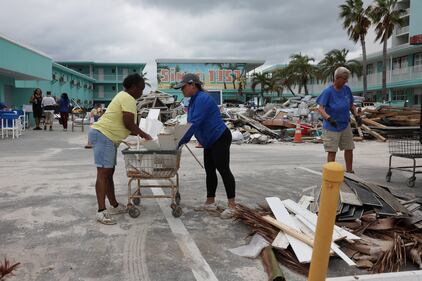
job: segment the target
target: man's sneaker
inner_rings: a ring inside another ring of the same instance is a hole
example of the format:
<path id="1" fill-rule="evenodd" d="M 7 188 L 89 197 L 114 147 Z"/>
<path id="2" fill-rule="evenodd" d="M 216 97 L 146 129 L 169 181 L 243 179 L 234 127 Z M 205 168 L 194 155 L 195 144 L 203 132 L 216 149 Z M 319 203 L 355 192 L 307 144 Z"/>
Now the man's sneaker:
<path id="1" fill-rule="evenodd" d="M 115 215 L 125 213 L 127 212 L 127 209 L 125 205 L 120 204 L 119 203 L 117 207 L 110 206 L 112 207 L 108 208 L 108 211 L 110 215 Z"/>
<path id="2" fill-rule="evenodd" d="M 195 211 L 217 211 L 218 209 L 218 207 L 216 203 L 212 203 L 210 204 L 204 204 L 200 206 L 194 208 Z"/>
<path id="3" fill-rule="evenodd" d="M 113 225 L 117 223 L 111 218 L 111 217 L 108 211 L 106 210 L 105 210 L 101 212 L 97 212 L 96 216 L 96 220 L 101 223 L 107 225 Z"/>
<path id="4" fill-rule="evenodd" d="M 221 213 L 220 217 L 223 219 L 229 219 L 233 218 L 236 210 L 234 209 L 236 208 L 229 208 L 231 207 L 227 208 Z"/>

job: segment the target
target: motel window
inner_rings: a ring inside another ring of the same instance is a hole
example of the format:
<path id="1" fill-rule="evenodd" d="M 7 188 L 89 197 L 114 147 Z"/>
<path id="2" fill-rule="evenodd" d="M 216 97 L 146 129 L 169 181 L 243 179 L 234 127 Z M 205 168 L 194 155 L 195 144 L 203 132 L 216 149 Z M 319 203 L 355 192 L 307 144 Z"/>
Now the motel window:
<path id="1" fill-rule="evenodd" d="M 136 69 L 133 69 L 133 72 L 136 73 L 137 72 Z"/>
<path id="2" fill-rule="evenodd" d="M 115 73 L 115 69 L 113 67 L 112 71 L 113 75 Z"/>
<path id="3" fill-rule="evenodd" d="M 422 53 L 418 53 L 414 55 L 414 67 L 416 71 L 422 71 Z"/>
<path id="4" fill-rule="evenodd" d="M 408 58 L 407 56 L 403 56 L 403 57 L 394 58 L 393 61 L 393 70 L 405 68 L 408 66 Z"/>
<path id="5" fill-rule="evenodd" d="M 114 86 L 112 86 L 112 90 L 115 91 L 116 89 L 116 87 Z"/>
<path id="6" fill-rule="evenodd" d="M 367 72 L 368 76 L 369 74 L 373 74 L 374 72 L 374 64 L 368 64 L 367 67 Z"/>
<path id="7" fill-rule="evenodd" d="M 398 90 L 393 90 L 392 96 L 392 100 L 395 101 L 404 101 L 408 98 L 407 97 L 405 90 L 401 89 L 396 89 Z"/>

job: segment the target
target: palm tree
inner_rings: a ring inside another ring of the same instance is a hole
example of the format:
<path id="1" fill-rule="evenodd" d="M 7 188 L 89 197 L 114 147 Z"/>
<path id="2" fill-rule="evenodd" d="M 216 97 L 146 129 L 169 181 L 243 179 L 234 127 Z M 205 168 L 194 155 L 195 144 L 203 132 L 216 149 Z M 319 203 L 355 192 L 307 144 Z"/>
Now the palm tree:
<path id="1" fill-rule="evenodd" d="M 339 67 L 346 67 L 351 72 L 352 76 L 356 75 L 359 77 L 362 73 L 362 66 L 360 62 L 356 60 L 347 60 L 346 58 L 349 50 L 343 49 L 341 50 L 337 49 L 333 49 L 325 54 L 325 57 L 320 61 L 318 65 L 320 78 L 325 82 L 330 80 L 334 81 L 334 74 L 335 70 Z"/>
<path id="2" fill-rule="evenodd" d="M 283 88 L 285 87 L 290 91 L 293 96 L 297 96 L 296 95 L 292 89 L 292 88 L 296 83 L 295 78 L 293 74 L 290 70 L 289 68 L 285 67 L 280 69 L 279 69 L 274 73 L 273 74 L 273 78 L 278 80 L 281 85 Z"/>
<path id="3" fill-rule="evenodd" d="M 363 7 L 363 0 L 346 0 L 345 4 L 340 5 L 340 16 L 343 20 L 343 28 L 346 29 L 350 39 L 356 43 L 360 41 L 362 49 L 362 60 L 363 88 L 363 95 L 365 98 L 367 91 L 367 68 L 366 47 L 366 43 L 365 38 L 367 34 L 368 30 L 371 25 L 370 15 L 372 7 L 370 5 L 366 8 Z"/>
<path id="4" fill-rule="evenodd" d="M 269 81 L 270 80 L 267 74 L 268 73 L 253 73 L 252 78 L 252 82 L 251 87 L 254 93 L 257 86 L 260 85 L 260 99 L 263 104 L 264 97 L 264 93 L 268 87 Z M 258 102 L 258 106 L 260 104 L 259 100 Z"/>
<path id="5" fill-rule="evenodd" d="M 401 17 L 405 12 L 405 10 L 397 7 L 398 0 L 375 0 L 375 4 L 372 10 L 371 14 L 371 18 L 375 26 L 376 37 L 375 41 L 379 41 L 383 43 L 383 62 L 382 85 L 382 92 L 383 96 L 387 96 L 387 91 L 386 82 L 387 78 L 386 74 L 387 68 L 387 41 L 391 36 L 395 27 L 401 27 L 404 22 Z"/>
<path id="6" fill-rule="evenodd" d="M 264 90 L 265 92 L 270 93 L 276 92 L 279 98 L 282 95 L 283 91 L 284 90 L 280 80 L 275 76 L 272 76 L 274 77 L 268 79 L 267 84 Z"/>
<path id="7" fill-rule="evenodd" d="M 308 90 L 307 85 L 310 79 L 315 76 L 316 71 L 316 67 L 309 62 L 311 61 L 315 61 L 315 59 L 299 53 L 300 54 L 294 54 L 290 56 L 291 61 L 289 63 L 287 67 L 292 76 L 294 81 L 299 87 L 299 93 L 301 92 L 301 88 L 303 87 L 307 96 Z"/>

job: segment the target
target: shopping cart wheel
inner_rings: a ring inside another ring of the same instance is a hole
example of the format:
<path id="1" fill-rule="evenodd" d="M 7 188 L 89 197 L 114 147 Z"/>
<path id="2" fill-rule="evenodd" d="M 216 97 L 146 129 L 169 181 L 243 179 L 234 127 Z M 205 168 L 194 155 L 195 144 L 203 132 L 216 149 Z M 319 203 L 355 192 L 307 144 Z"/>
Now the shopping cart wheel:
<path id="1" fill-rule="evenodd" d="M 141 201 L 141 199 L 139 198 L 133 198 L 132 201 L 133 204 L 137 206 L 139 206 Z"/>
<path id="2" fill-rule="evenodd" d="M 181 196 L 179 192 L 177 192 L 175 196 L 175 201 L 177 205 L 179 205 L 181 200 Z"/>
<path id="3" fill-rule="evenodd" d="M 412 177 L 410 178 L 409 178 L 407 183 L 408 187 L 414 187 L 415 185 L 416 177 Z"/>
<path id="4" fill-rule="evenodd" d="M 391 182 L 391 179 L 392 173 L 393 172 L 389 171 L 386 176 L 386 180 L 387 182 Z"/>
<path id="5" fill-rule="evenodd" d="M 183 212 L 182 208 L 179 206 L 175 207 L 172 211 L 172 215 L 177 218 L 181 216 Z"/>
<path id="6" fill-rule="evenodd" d="M 140 211 L 137 207 L 133 207 L 131 208 L 130 208 L 128 212 L 131 217 L 134 218 L 138 217 L 140 215 Z"/>

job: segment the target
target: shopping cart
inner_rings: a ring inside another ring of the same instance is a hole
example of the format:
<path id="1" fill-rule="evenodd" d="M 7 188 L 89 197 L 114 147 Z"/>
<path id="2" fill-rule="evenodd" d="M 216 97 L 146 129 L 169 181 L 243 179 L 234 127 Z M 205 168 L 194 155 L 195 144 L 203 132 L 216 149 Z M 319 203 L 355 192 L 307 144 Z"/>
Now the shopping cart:
<path id="1" fill-rule="evenodd" d="M 136 219 L 140 214 L 140 210 L 135 206 L 139 206 L 141 198 L 171 198 L 171 203 L 172 213 L 174 217 L 180 217 L 182 214 L 182 208 L 179 206 L 181 198 L 179 190 L 179 178 L 178 171 L 180 164 L 181 150 L 159 151 L 127 148 L 122 151 L 124 156 L 125 164 L 128 179 L 128 211 L 130 216 Z M 170 189 L 169 193 L 164 192 L 164 195 L 144 195 L 140 190 L 145 188 L 159 188 Z M 137 183 L 136 191 L 132 193 L 132 183 L 135 179 Z M 147 184 L 152 180 L 163 184 Z"/>
<path id="2" fill-rule="evenodd" d="M 386 181 L 391 182 L 392 170 L 399 170 L 412 173 L 412 176 L 408 180 L 407 185 L 414 188 L 416 179 L 415 175 L 422 173 L 422 171 L 418 171 L 417 168 L 421 168 L 422 166 L 417 166 L 416 159 L 422 158 L 422 145 L 420 142 L 420 137 L 419 132 L 412 131 L 406 132 L 389 133 L 388 135 L 389 151 L 390 155 L 389 160 L 389 166 L 388 171 L 386 177 Z M 405 158 L 413 160 L 413 166 L 408 166 L 392 167 L 392 157 L 398 157 Z"/>

